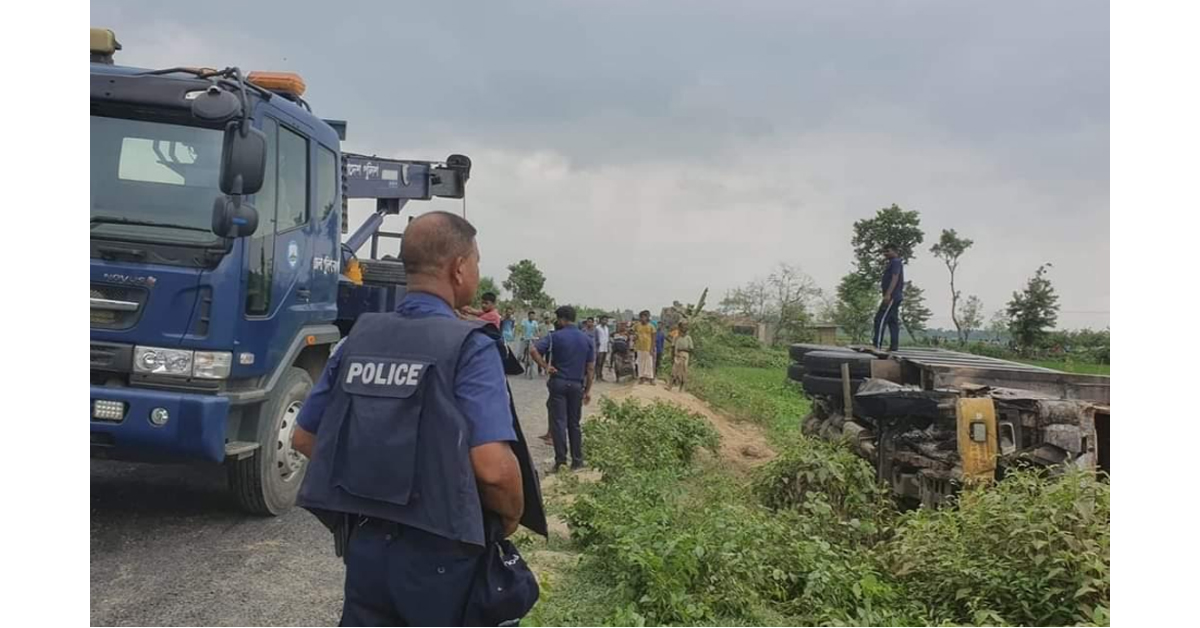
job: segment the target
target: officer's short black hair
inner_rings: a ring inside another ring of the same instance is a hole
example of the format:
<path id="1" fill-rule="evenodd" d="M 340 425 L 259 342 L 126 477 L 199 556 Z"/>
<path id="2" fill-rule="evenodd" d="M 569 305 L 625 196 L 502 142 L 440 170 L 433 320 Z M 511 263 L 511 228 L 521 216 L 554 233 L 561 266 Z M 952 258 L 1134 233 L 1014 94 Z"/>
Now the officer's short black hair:
<path id="1" fill-rule="evenodd" d="M 430 274 L 456 258 L 469 256 L 472 252 L 477 231 L 470 223 L 460 216 L 444 211 L 434 211 L 419 216 L 409 223 L 402 239 L 401 256 L 406 272 L 411 275 Z"/>
<path id="2" fill-rule="evenodd" d="M 497 299 L 497 295 L 492 292 L 487 292 L 482 295 L 481 300 L 484 302 L 495 303 Z"/>
<path id="3" fill-rule="evenodd" d="M 534 310 L 529 310 L 527 314 L 536 316 L 536 311 Z"/>
<path id="4" fill-rule="evenodd" d="M 568 322 L 575 322 L 577 314 L 575 308 L 569 305 L 564 305 L 556 309 L 555 314 L 558 319 L 567 321 Z"/>
<path id="5" fill-rule="evenodd" d="M 900 250 L 897 245 L 893 243 L 887 243 L 883 248 L 884 252 L 889 250 L 897 252 Z"/>

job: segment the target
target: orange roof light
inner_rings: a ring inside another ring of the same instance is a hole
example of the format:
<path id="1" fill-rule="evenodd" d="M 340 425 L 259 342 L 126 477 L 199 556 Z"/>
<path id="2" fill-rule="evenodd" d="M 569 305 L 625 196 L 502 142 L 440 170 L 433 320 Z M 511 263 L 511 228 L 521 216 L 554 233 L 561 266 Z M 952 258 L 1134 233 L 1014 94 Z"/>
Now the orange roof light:
<path id="1" fill-rule="evenodd" d="M 284 72 L 266 72 L 252 71 L 246 76 L 249 82 L 267 90 L 289 94 L 298 97 L 303 95 L 306 89 L 306 85 L 303 79 L 296 73 Z"/>

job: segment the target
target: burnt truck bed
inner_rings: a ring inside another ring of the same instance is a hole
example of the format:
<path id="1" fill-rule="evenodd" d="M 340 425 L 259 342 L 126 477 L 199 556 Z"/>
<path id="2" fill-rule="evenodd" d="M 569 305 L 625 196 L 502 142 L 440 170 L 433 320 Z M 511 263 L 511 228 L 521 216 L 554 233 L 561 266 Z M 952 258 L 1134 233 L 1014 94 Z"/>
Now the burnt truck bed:
<path id="1" fill-rule="evenodd" d="M 889 354 L 880 353 L 868 348 L 855 348 L 883 358 L 889 358 L 900 363 L 905 380 L 920 385 L 925 389 L 954 388 L 974 384 L 1034 391 L 1062 399 L 1080 400 L 1105 405 L 1109 404 L 1109 376 L 1067 373 L 1043 367 L 972 354 L 938 349 L 906 349 Z"/>
<path id="2" fill-rule="evenodd" d="M 844 442 L 876 467 L 880 481 L 891 486 L 897 495 L 930 506 L 938 506 L 962 484 L 964 461 L 958 448 L 964 441 L 964 420 L 957 409 L 962 399 L 990 398 L 994 414 L 988 447 L 998 475 L 1007 466 L 1030 464 L 1054 467 L 1064 464 L 1109 472 L 1109 377 L 1073 374 L 1011 361 L 939 349 L 909 349 L 885 354 L 863 346 L 851 349 L 876 357 L 870 364 L 871 377 L 857 383 L 849 409 L 842 395 L 813 394 L 813 413 L 804 422 L 805 434 Z"/>

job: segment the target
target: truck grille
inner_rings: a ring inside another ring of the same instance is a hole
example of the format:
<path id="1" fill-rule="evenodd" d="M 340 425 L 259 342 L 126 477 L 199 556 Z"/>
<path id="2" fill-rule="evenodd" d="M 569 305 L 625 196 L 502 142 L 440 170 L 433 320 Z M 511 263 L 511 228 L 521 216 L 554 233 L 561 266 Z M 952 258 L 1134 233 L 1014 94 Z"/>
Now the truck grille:
<path id="1" fill-rule="evenodd" d="M 143 288 L 94 283 L 91 286 L 91 327 L 103 329 L 127 329 L 136 324 L 144 308 L 148 292 Z"/>
<path id="2" fill-rule="evenodd" d="M 117 378 L 124 383 L 128 382 L 128 374 L 132 368 L 133 346 L 126 344 L 99 342 L 91 342 L 90 363 L 91 386 L 102 386 Z"/>
<path id="3" fill-rule="evenodd" d="M 96 370 L 117 373 L 125 373 L 131 371 L 133 349 L 132 345 L 115 343 L 99 342 L 92 342 L 90 348 L 91 358 L 90 362 L 92 371 Z"/>

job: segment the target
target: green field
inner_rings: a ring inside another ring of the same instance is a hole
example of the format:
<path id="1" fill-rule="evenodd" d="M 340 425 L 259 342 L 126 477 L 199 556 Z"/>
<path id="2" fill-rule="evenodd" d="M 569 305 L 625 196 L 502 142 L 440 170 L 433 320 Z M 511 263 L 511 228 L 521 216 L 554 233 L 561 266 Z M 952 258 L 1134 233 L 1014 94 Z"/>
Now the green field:
<path id="1" fill-rule="evenodd" d="M 798 430 L 801 422 L 810 410 L 810 403 L 799 385 L 787 380 L 784 369 L 737 366 L 721 366 L 712 368 L 696 368 L 692 373 L 688 388 L 691 393 L 707 402 L 711 406 L 737 418 L 757 424 L 765 428 L 770 439 L 775 443 Z"/>
<path id="2" fill-rule="evenodd" d="M 1029 364 L 1062 371 L 1072 373 L 1100 375 L 1110 376 L 1110 364 L 1100 364 L 1051 360 L 1018 360 L 1018 361 Z"/>

